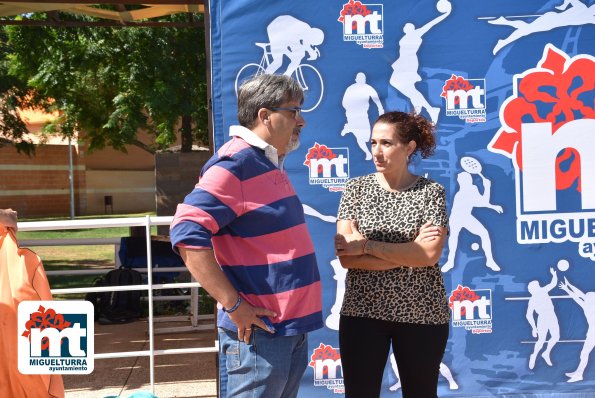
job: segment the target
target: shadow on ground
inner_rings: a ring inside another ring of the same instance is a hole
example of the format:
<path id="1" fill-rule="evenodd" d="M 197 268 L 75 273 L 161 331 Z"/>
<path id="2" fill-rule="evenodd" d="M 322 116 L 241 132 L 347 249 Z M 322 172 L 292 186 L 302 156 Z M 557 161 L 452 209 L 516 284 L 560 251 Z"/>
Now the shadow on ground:
<path id="1" fill-rule="evenodd" d="M 126 398 L 135 392 L 142 391 L 151 392 L 150 377 L 150 357 L 127 357 L 123 358 L 96 359 L 93 372 L 88 375 L 63 375 L 67 398 L 93 398 L 116 397 Z M 160 398 L 189 397 L 216 398 L 216 353 L 194 353 L 190 354 L 155 355 L 154 394 Z M 142 351 L 149 349 L 148 326 L 146 320 L 120 325 L 103 325 L 95 324 L 95 353 Z M 154 350 L 206 347 L 214 347 L 217 336 L 214 330 L 177 333 L 155 334 Z M 155 322 L 155 328 L 189 326 L 189 321 L 182 322 Z"/>

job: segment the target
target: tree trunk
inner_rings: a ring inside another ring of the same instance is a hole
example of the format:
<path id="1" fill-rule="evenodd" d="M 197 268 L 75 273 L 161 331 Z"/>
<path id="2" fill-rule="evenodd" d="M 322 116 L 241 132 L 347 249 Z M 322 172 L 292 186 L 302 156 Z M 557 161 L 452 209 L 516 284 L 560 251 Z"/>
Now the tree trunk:
<path id="1" fill-rule="evenodd" d="M 189 115 L 182 115 L 181 138 L 181 153 L 187 153 L 192 152 L 193 137 L 192 136 L 192 117 Z"/>

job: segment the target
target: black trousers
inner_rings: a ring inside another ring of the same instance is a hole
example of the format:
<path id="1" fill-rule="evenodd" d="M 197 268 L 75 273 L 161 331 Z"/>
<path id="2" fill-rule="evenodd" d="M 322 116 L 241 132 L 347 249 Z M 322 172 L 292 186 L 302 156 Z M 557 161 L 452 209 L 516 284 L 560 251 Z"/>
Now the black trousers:
<path id="1" fill-rule="evenodd" d="M 445 350 L 449 331 L 449 325 L 428 325 L 391 322 L 367 318 L 340 316 L 339 339 L 346 398 L 368 398 L 379 397 L 385 367 L 391 344 L 395 357 L 404 398 L 436 398 L 440 364 Z"/>

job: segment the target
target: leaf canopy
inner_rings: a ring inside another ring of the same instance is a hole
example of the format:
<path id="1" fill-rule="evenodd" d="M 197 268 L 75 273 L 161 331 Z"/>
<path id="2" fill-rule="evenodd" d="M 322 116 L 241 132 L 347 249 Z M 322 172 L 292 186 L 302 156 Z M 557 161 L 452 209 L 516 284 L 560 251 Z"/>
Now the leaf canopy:
<path id="1" fill-rule="evenodd" d="M 31 145 L 25 139 L 26 128 L 16 109 L 36 106 L 48 112 L 57 112 L 61 115 L 44 127 L 44 131 L 60 134 L 67 137 L 81 131 L 90 151 L 107 147 L 125 151 L 125 145 L 137 145 L 150 152 L 169 147 L 175 142 L 179 132 L 182 136 L 183 151 L 190 151 L 192 143 L 203 145 L 208 144 L 206 62 L 204 28 L 190 27 L 83 27 L 71 28 L 44 26 L 5 26 L 0 33 L 0 138 L 14 142 L 18 149 L 31 152 Z M 150 142 L 141 142 L 138 137 L 139 130 L 147 131 L 154 139 Z M 188 18 L 188 14 L 175 14 L 164 18 L 170 21 Z M 83 19 L 90 17 L 65 15 L 62 18 Z M 201 13 L 192 18 L 203 18 Z M 28 19 L 37 18 L 33 13 Z"/>

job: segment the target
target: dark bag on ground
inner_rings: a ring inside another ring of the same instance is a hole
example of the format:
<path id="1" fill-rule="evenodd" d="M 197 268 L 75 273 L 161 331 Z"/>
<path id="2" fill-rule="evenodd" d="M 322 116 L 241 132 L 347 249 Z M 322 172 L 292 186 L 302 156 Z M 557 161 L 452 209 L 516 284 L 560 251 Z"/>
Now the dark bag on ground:
<path id="1" fill-rule="evenodd" d="M 85 299 L 93 304 L 95 309 L 95 319 L 101 324 L 117 324 L 131 322 L 137 319 L 141 316 L 141 290 L 128 291 L 94 292 L 86 295 Z M 94 284 L 95 287 L 137 285 L 142 285 L 142 276 L 138 271 L 128 268 L 121 268 L 110 271 L 102 277 L 98 278 Z"/>

